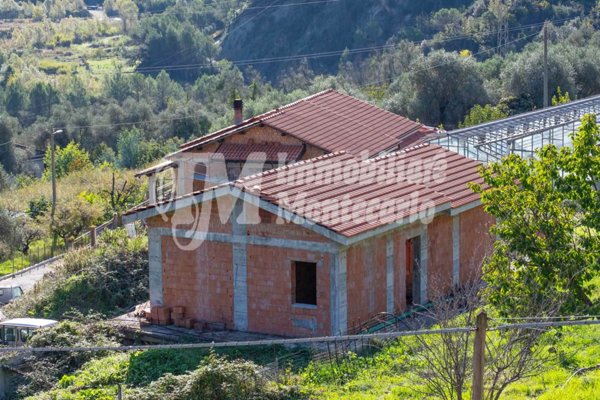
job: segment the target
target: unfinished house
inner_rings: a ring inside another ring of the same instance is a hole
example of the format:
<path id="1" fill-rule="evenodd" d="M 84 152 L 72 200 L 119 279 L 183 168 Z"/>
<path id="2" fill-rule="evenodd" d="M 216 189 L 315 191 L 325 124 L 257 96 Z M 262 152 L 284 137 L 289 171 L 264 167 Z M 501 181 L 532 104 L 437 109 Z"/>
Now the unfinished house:
<path id="1" fill-rule="evenodd" d="M 148 205 L 131 211 L 124 216 L 124 223 L 144 219 L 148 227 L 150 260 L 150 298 L 152 307 L 185 309 L 186 316 L 197 321 L 219 323 L 229 329 L 294 337 L 341 334 L 381 312 L 398 313 L 448 292 L 451 288 L 477 278 L 480 265 L 492 242 L 488 230 L 493 221 L 483 210 L 479 198 L 466 186 L 470 182 L 482 183 L 478 171 L 479 163 L 437 146 L 424 144 L 387 155 L 366 160 L 345 151 L 324 155 L 181 196 L 167 202 Z"/>
<path id="2" fill-rule="evenodd" d="M 328 90 L 249 119 L 243 120 L 243 104 L 241 100 L 234 101 L 234 125 L 184 144 L 179 151 L 166 156 L 163 163 L 137 174 L 149 177 L 149 198 L 151 203 L 156 201 L 157 191 L 162 192 L 156 182 L 157 175 L 166 170 L 172 170 L 176 194 L 182 195 L 284 165 L 338 151 L 346 151 L 364 158 L 368 158 L 407 147 L 420 141 L 434 130 L 423 125 L 333 90 Z"/>

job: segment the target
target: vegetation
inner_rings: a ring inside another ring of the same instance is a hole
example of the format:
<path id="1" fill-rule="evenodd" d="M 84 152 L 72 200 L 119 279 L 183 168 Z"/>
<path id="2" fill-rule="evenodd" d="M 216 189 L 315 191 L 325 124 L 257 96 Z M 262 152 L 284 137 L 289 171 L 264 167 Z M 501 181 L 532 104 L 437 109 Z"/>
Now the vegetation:
<path id="1" fill-rule="evenodd" d="M 554 146 L 547 146 L 536 151 L 536 157 L 526 160 L 514 155 L 508 156 L 499 163 L 493 163 L 482 169 L 486 187 L 475 186 L 475 190 L 481 194 L 485 210 L 497 219 L 493 232 L 497 237 L 493 254 L 486 264 L 484 271 L 484 279 L 488 284 L 489 300 L 503 315 L 520 316 L 541 315 L 542 310 L 559 315 L 588 312 L 591 305 L 589 281 L 600 273 L 600 198 L 597 186 L 600 178 L 600 136 L 594 115 L 584 117 L 579 132 L 573 135 L 573 148 L 558 149 Z"/>
<path id="2" fill-rule="evenodd" d="M 256 399 L 303 399 L 307 398 L 298 388 L 292 385 L 275 384 L 266 380 L 260 372 L 260 367 L 250 361 L 230 360 L 211 352 L 203 355 L 203 358 L 188 366 L 190 372 L 168 373 L 149 384 L 132 382 L 131 376 L 136 374 L 135 359 L 146 353 L 124 354 L 116 354 L 90 361 L 74 374 L 63 376 L 55 389 L 27 398 L 31 400 L 51 398 L 72 399 L 95 399 L 110 400 L 114 398 L 119 384 L 123 385 L 125 396 L 140 399 L 169 399 L 186 400 L 196 399 L 219 400 Z M 158 363 L 146 366 L 164 368 Z"/>
<path id="3" fill-rule="evenodd" d="M 29 345 L 33 347 L 46 347 L 51 346 L 64 347 L 71 346 L 75 347 L 106 346 L 114 346 L 118 344 L 119 335 L 116 330 L 105 322 L 94 320 L 95 317 L 90 315 L 85 317 L 77 313 L 70 315 L 76 320 L 72 321 L 64 321 L 53 327 L 36 332 L 29 340 Z M 64 375 L 75 371 L 95 356 L 103 356 L 107 354 L 78 352 L 80 353 L 35 353 L 26 357 L 22 366 L 24 374 L 18 382 L 16 393 L 19 399 L 50 388 Z"/>
<path id="4" fill-rule="evenodd" d="M 147 239 L 142 236 L 130 240 L 124 230 L 106 231 L 99 239 L 99 246 L 94 249 L 84 249 L 67 253 L 63 262 L 55 271 L 38 282 L 32 295 L 25 295 L 3 308 L 5 315 L 16 317 L 29 316 L 61 319 L 66 313 L 75 310 L 85 314 L 99 314 L 107 316 L 114 316 L 127 311 L 132 307 L 147 300 L 148 276 Z"/>

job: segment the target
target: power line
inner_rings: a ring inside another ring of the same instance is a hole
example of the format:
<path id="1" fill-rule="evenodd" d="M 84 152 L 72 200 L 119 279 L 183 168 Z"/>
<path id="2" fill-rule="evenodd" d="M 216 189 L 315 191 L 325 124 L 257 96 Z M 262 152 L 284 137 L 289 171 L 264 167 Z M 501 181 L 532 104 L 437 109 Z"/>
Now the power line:
<path id="1" fill-rule="evenodd" d="M 300 2 L 296 3 L 280 4 L 275 4 L 264 6 L 254 6 L 243 8 L 243 11 L 251 10 L 256 9 L 261 9 L 278 8 L 299 6 L 319 4 L 328 3 L 334 3 L 343 1 L 341 0 L 316 0 L 314 1 Z M 146 14 L 155 15 L 192 15 L 203 14 L 203 11 L 178 11 L 171 9 L 156 11 L 146 11 L 141 13 L 142 15 Z"/>
<path id="2" fill-rule="evenodd" d="M 78 125 L 80 126 L 70 126 L 71 129 L 87 128 L 108 127 L 120 126 L 135 125 L 145 123 L 149 123 L 166 122 L 176 120 L 181 120 L 193 118 L 200 114 L 192 114 L 187 116 L 182 117 L 178 117 L 159 119 L 140 120 L 132 122 L 127 122 L 104 124 Z M 474 54 L 475 55 L 495 50 L 521 40 L 537 35 L 537 33 L 535 33 L 504 44 L 495 48 L 488 49 Z M 429 68 L 425 68 L 418 70 L 412 70 L 410 69 L 405 72 L 420 72 L 441 67 L 442 66 L 448 63 L 441 63 L 436 65 Z M 372 82 L 362 86 L 363 88 L 377 84 L 387 81 L 388 80 L 382 80 L 380 81 Z"/>
<path id="3" fill-rule="evenodd" d="M 346 51 L 351 52 L 360 52 L 371 51 L 374 49 L 392 48 L 398 45 L 383 45 L 357 49 L 331 52 L 315 53 L 311 55 L 302 55 L 286 57 L 276 57 L 263 59 L 245 60 L 245 65 L 250 65 L 259 61 L 270 62 L 285 62 L 287 57 L 296 59 L 303 58 L 309 58 L 308 56 L 315 58 L 322 56 L 330 56 L 334 53 L 342 53 Z M 167 122 L 177 120 L 183 120 L 197 117 L 200 114 L 192 114 L 187 116 L 157 119 L 137 120 L 139 121 L 102 124 L 94 124 L 70 126 L 71 129 L 87 128 L 108 127 L 135 125 L 145 123 Z M 483 50 L 473 54 L 473 56 L 493 51 L 496 51 L 501 48 L 529 38 L 538 35 L 537 31 L 536 33 L 525 36 L 493 48 Z M 418 70 L 410 69 L 404 72 L 419 72 L 438 68 L 448 63 L 441 63 L 431 67 Z M 364 88 L 389 81 L 391 79 L 386 79 L 368 83 L 358 88 Z M 457 36 L 445 39 L 441 42 L 456 40 L 471 35 L 457 35 Z M 536 26 L 540 26 L 539 23 L 512 29 L 517 30 L 522 30 L 529 29 Z M 562 20 L 572 20 L 572 18 L 566 18 Z M 135 73 L 138 71 L 133 71 L 125 73 Z M 494 31 L 491 33 L 496 33 L 499 31 Z"/>
<path id="4" fill-rule="evenodd" d="M 335 50 L 317 53 L 311 53 L 295 55 L 241 60 L 228 60 L 233 64 L 239 66 L 255 65 L 269 63 L 296 61 L 306 58 L 312 59 L 319 58 L 337 56 L 345 53 L 356 54 L 394 48 L 398 44 L 391 44 L 387 45 L 383 45 L 352 49 Z M 218 66 L 213 63 L 175 64 L 157 66 L 155 62 L 152 66 L 138 68 L 134 71 L 126 73 L 145 72 L 157 72 L 161 70 L 170 71 L 177 71 L 213 67 Z M 501 32 L 508 31 L 512 32 L 536 28 L 544 25 L 544 23 L 535 23 L 512 28 L 505 30 L 496 30 L 477 33 L 467 33 L 445 38 L 437 41 L 437 43 L 444 43 L 449 41 L 472 38 L 476 35 L 480 35 L 487 36 Z M 566 18 L 555 20 L 551 20 L 552 23 L 558 23 L 579 18 Z M 418 41 L 413 41 L 408 43 L 418 44 L 428 40 L 435 40 L 435 36 L 431 38 Z M 514 42 L 509 42 L 497 47 L 503 46 Z M 176 54 L 168 58 L 173 58 Z"/>
<path id="5" fill-rule="evenodd" d="M 236 60 L 227 60 L 237 66 L 242 66 L 293 61 L 297 61 L 305 58 L 310 59 L 338 56 L 345 53 L 352 54 L 356 54 L 372 52 L 378 50 L 392 49 L 397 47 L 399 44 L 388 44 L 383 45 L 349 49 L 343 49 L 321 52 L 284 56 Z M 197 63 L 193 64 L 174 64 L 158 66 L 142 67 L 126 73 L 132 73 L 157 72 L 161 70 L 172 71 L 212 67 L 219 67 L 214 63 Z M 462 34 L 438 40 L 437 43 L 443 43 L 473 37 L 469 34 Z M 521 27 L 514 30 L 520 30 L 531 29 L 539 24 L 532 24 L 532 25 Z M 427 40 L 433 40 L 436 38 L 431 38 L 418 41 L 411 41 L 407 42 L 417 45 Z M 482 35 L 489 35 L 497 33 L 499 31 L 490 31 Z M 504 46 L 513 42 L 509 42 L 500 46 Z M 525 37 L 529 37 L 537 35 L 536 34 Z M 483 52 L 490 50 L 484 50 Z"/>
<path id="6" fill-rule="evenodd" d="M 241 24 L 230 31 L 229 34 L 235 31 L 248 23 L 259 16 L 266 12 L 268 8 L 266 8 L 259 12 L 255 15 L 251 17 L 246 21 Z M 158 63 L 165 61 L 170 60 L 174 57 L 185 53 L 189 51 L 186 49 L 182 49 L 174 54 L 162 59 L 155 62 L 152 66 L 154 66 Z M 278 0 L 274 0 L 273 2 L 268 5 L 273 7 Z"/>
<path id="7" fill-rule="evenodd" d="M 493 51 L 496 51 L 504 47 L 534 36 L 538 36 L 538 32 L 530 35 L 528 35 L 520 38 L 503 44 L 493 48 L 483 50 L 472 54 L 474 56 Z M 411 72 L 415 73 L 422 72 L 439 68 L 449 63 L 445 62 L 427 68 L 417 69 L 410 69 L 404 72 Z M 371 86 L 380 84 L 391 80 L 391 78 L 370 82 L 358 88 L 366 88 Z"/>

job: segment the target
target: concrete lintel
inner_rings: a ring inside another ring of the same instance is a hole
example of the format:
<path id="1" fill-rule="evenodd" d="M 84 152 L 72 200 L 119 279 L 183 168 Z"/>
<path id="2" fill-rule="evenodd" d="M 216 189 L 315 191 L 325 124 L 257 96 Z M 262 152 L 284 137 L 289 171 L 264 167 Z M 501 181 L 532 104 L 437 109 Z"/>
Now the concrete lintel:
<path id="1" fill-rule="evenodd" d="M 337 254 L 340 248 L 336 244 L 318 242 L 295 240 L 291 240 L 280 238 L 267 237 L 250 235 L 250 236 L 235 235 L 223 233 L 191 231 L 181 229 L 159 228 L 152 228 L 160 232 L 160 235 L 197 240 L 201 240 L 224 243 L 254 245 L 314 251 L 319 252 Z"/>
<path id="2" fill-rule="evenodd" d="M 472 202 L 464 205 L 455 209 L 450 210 L 450 214 L 451 216 L 455 216 L 472 209 L 477 207 L 481 205 L 482 203 L 480 199 L 477 200 Z"/>

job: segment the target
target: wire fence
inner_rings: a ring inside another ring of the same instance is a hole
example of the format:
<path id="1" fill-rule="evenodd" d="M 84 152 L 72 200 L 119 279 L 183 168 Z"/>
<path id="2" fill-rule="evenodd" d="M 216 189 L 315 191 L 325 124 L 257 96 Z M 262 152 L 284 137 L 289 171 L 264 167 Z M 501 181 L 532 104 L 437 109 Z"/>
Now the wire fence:
<path id="1" fill-rule="evenodd" d="M 517 323 L 505 323 L 509 319 L 495 318 L 486 319 L 490 326 L 482 329 L 480 325 L 411 330 L 405 328 L 411 325 L 410 317 L 404 321 L 389 315 L 374 316 L 371 327 L 365 327 L 366 332 L 376 326 L 385 326 L 378 332 L 306 338 L 248 340 L 148 345 L 49 347 L 0 347 L 0 355 L 21 357 L 35 355 L 42 357 L 62 353 L 96 353 L 135 352 L 151 350 L 169 350 L 181 351 L 198 350 L 213 351 L 220 355 L 229 350 L 238 358 L 250 359 L 258 354 L 261 360 L 258 364 L 265 379 L 282 382 L 291 374 L 301 374 L 308 370 L 326 377 L 332 382 L 344 383 L 357 372 L 376 364 L 373 360 L 390 346 L 408 346 L 410 353 L 417 355 L 424 371 L 410 371 L 417 375 L 422 373 L 423 379 L 434 379 L 436 371 L 425 362 L 429 356 L 438 364 L 450 359 L 465 364 L 465 380 L 470 381 L 472 374 L 471 361 L 480 349 L 486 360 L 481 367 L 486 369 L 486 380 L 493 376 L 496 368 L 504 368 L 504 363 L 518 362 L 523 355 L 537 355 L 527 346 L 535 346 L 529 342 L 507 342 L 502 334 L 510 331 L 514 336 L 518 333 L 524 338 L 530 337 L 529 333 L 542 334 L 553 328 L 600 325 L 600 316 L 573 316 L 538 318 Z M 116 396 L 121 393 L 122 398 L 129 398 L 126 382 L 114 384 L 104 383 L 98 387 Z M 573 366 L 562 384 L 566 385 L 576 376 L 599 368 L 595 365 Z M 478 351 L 474 337 L 479 333 L 487 338 L 488 343 L 483 343 Z M 545 365 L 532 363 L 524 368 L 549 368 Z M 485 391 L 493 390 L 493 382 L 485 381 Z M 391 374 L 402 373 L 391 370 L 383 372 Z M 454 351 L 453 357 L 449 357 L 448 351 Z M 453 346 L 453 344 L 467 344 L 468 346 Z M 558 359 L 558 353 L 551 356 Z"/>
<path id="2" fill-rule="evenodd" d="M 26 253 L 21 252 L 14 255 L 9 259 L 0 264 L 0 278 L 10 275 L 14 275 L 19 273 L 30 267 L 36 266 L 61 256 L 71 250 L 92 246 L 94 239 L 107 229 L 114 229 L 120 225 L 117 217 L 108 221 L 97 227 L 92 227 L 91 229 L 79 236 L 71 242 L 60 240 L 53 244 L 48 241 L 43 241 L 29 249 Z"/>

